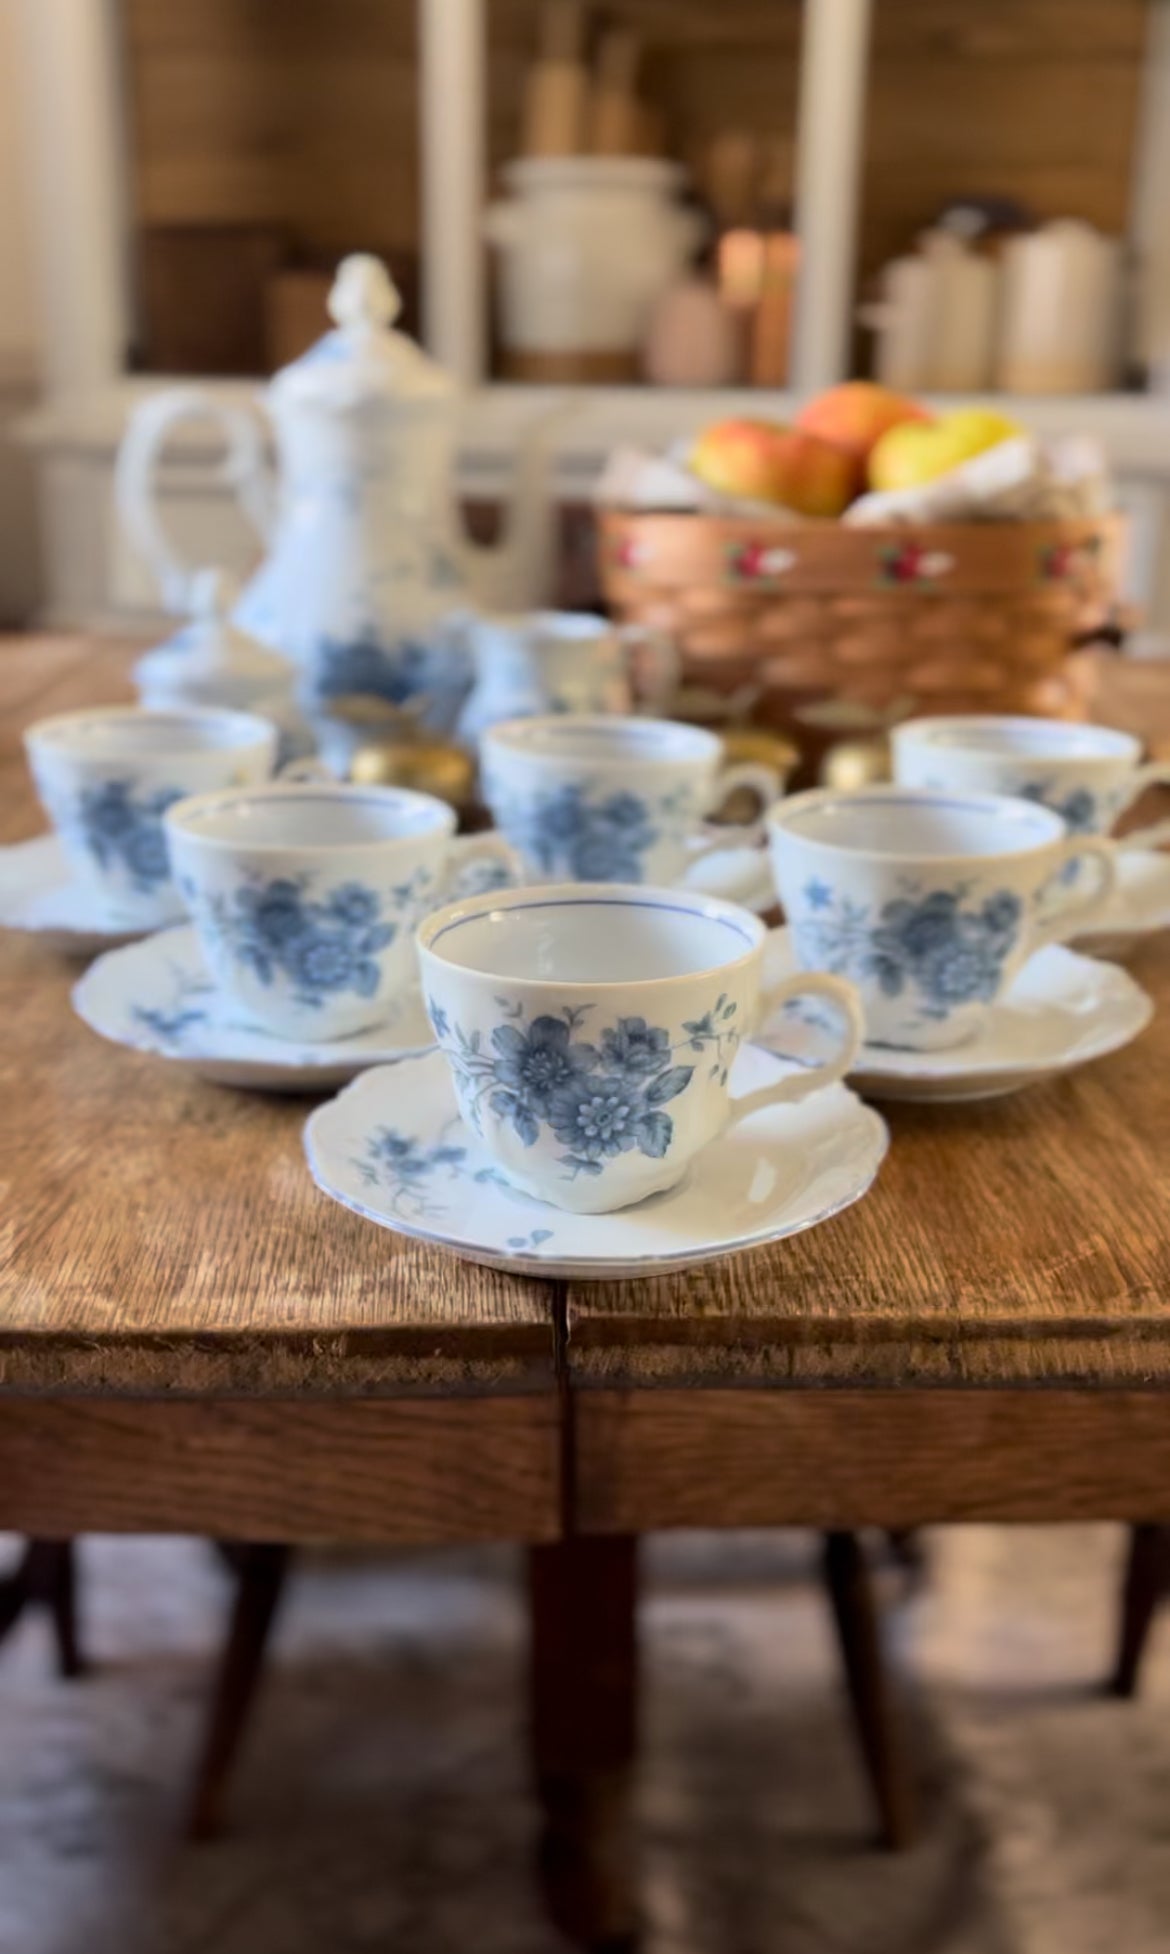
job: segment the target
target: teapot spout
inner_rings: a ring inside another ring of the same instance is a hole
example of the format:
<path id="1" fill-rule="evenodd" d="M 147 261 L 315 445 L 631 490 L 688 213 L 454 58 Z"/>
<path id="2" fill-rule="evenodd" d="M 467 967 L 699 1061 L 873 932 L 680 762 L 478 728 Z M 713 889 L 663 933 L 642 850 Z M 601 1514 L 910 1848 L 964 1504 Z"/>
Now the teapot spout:
<path id="1" fill-rule="evenodd" d="M 564 425 L 581 409 L 579 399 L 565 400 L 539 416 L 523 435 L 518 446 L 502 540 L 493 545 L 476 544 L 460 531 L 457 545 L 468 589 L 477 608 L 490 613 L 516 613 L 549 607 L 555 600 L 558 547 L 558 510 L 551 483 L 553 448 Z"/>

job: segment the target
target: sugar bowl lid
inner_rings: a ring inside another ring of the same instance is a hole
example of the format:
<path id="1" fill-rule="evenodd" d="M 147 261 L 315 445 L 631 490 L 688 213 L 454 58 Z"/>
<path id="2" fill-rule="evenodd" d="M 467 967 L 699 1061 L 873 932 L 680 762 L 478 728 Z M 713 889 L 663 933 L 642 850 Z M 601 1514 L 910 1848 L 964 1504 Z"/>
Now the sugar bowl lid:
<path id="1" fill-rule="evenodd" d="M 189 596 L 189 619 L 173 637 L 144 655 L 135 666 L 134 679 L 142 684 L 179 670 L 186 678 L 207 680 L 221 676 L 275 687 L 288 684 L 291 670 L 289 661 L 239 628 L 229 614 L 240 592 L 237 580 L 224 570 L 206 567 L 192 575 Z"/>
<path id="2" fill-rule="evenodd" d="M 285 403 L 310 403 L 347 409 L 378 398 L 410 399 L 437 398 L 454 393 L 456 383 L 406 334 L 393 327 L 401 309 L 401 297 L 383 261 L 369 254 L 351 254 L 341 262 L 328 298 L 328 309 L 335 323 L 304 355 L 278 372 L 271 383 L 270 397 L 275 412 Z"/>

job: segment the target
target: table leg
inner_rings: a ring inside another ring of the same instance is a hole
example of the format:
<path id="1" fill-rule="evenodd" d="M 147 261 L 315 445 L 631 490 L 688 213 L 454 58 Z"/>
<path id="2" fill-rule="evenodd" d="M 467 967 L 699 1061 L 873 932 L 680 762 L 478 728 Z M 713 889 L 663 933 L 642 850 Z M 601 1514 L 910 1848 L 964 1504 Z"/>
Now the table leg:
<path id="1" fill-rule="evenodd" d="M 1115 1695 L 1128 1699 L 1136 1694 L 1142 1655 L 1155 1612 L 1160 1602 L 1170 1589 L 1170 1526 L 1146 1523 L 1132 1526 L 1129 1554 L 1122 1592 L 1117 1656 L 1110 1687 Z"/>
<path id="2" fill-rule="evenodd" d="M 839 1530 L 824 1535 L 824 1568 L 857 1735 L 877 1805 L 882 1843 L 892 1850 L 902 1850 L 914 1842 L 913 1798 L 899 1743 L 895 1712 L 891 1704 L 871 1581 L 861 1542 L 855 1532 Z"/>
<path id="3" fill-rule="evenodd" d="M 75 1550 L 73 1540 L 28 1539 L 23 1557 L 15 1572 L 0 1582 L 0 1640 L 13 1627 L 27 1606 L 42 1605 L 49 1614 L 56 1640 L 60 1673 L 68 1679 L 83 1675 L 85 1665 L 78 1642 Z"/>
<path id="4" fill-rule="evenodd" d="M 223 1796 L 234 1759 L 242 1740 L 260 1678 L 270 1629 L 287 1577 L 292 1551 L 288 1545 L 264 1543 L 234 1546 L 230 1558 L 237 1571 L 237 1586 L 228 1636 L 220 1662 L 201 1755 L 197 1768 L 187 1832 L 193 1841 L 213 1838 L 221 1828 Z"/>
<path id="5" fill-rule="evenodd" d="M 579 1946 L 614 1954 L 636 1944 L 637 1916 L 632 1799 L 637 1733 L 636 1538 L 629 1536 L 574 1538 L 530 1550 L 529 1569 L 532 1650 L 530 1667 L 532 1760 L 543 1816 L 540 1869 L 547 1905 L 560 1930 Z"/>

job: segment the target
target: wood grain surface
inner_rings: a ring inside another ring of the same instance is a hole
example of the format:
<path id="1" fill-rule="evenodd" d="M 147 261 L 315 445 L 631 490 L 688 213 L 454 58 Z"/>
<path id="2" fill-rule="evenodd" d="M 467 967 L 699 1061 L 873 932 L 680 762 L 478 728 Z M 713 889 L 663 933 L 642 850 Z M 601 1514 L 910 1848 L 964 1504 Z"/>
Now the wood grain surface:
<path id="1" fill-rule="evenodd" d="M 0 933 L 0 1193 L 0 1389 L 31 1391 L 322 1393 L 410 1390 L 545 1390 L 554 1378 L 551 1286 L 480 1270 L 380 1230 L 343 1211 L 313 1187 L 302 1157 L 300 1131 L 310 1103 L 206 1085 L 159 1060 L 111 1047 L 78 1021 L 68 1002 L 80 965 L 14 933 Z M 30 720 L 71 706 L 126 697 L 126 647 L 43 639 L 0 644 L 0 842 L 39 832 L 45 825 L 28 789 L 18 732 Z"/>
<path id="2" fill-rule="evenodd" d="M 893 1143 L 872 1194 L 848 1212 L 814 1231 L 768 1249 L 639 1284 L 569 1285 L 569 1360 L 575 1382 L 614 1385 L 755 1381 L 797 1384 L 889 1383 L 1170 1382 L 1170 945 L 1163 941 L 1134 958 L 1132 970 L 1162 1006 L 1152 1027 L 1127 1049 L 1069 1076 L 999 1100 L 964 1106 L 885 1106 Z"/>
<path id="3" fill-rule="evenodd" d="M 304 1542 L 331 1540 L 430 1543 L 496 1538 L 547 1541 L 557 1536 L 561 1520 L 558 1417 L 554 1396 L 367 1401 L 167 1402 L 0 1399 L 0 1524 L 42 1537 L 61 1538 L 83 1531 L 188 1532 L 217 1538 Z"/>
<path id="4" fill-rule="evenodd" d="M 961 1521 L 1055 1522 L 1094 1519 L 1170 1521 L 1170 1420 L 1164 1391 L 870 1390 L 676 1390 L 582 1393 L 576 1400 L 576 1524 L 583 1533 L 629 1533 L 671 1527 L 802 1525 L 823 1528 L 875 1525 L 894 1529 Z"/>

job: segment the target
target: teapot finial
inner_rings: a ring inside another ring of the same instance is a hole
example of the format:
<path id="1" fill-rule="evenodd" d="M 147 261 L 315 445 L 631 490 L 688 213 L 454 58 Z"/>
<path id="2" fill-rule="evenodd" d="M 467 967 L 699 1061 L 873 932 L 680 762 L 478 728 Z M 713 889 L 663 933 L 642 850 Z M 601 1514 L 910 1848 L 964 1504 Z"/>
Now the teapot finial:
<path id="1" fill-rule="evenodd" d="M 359 253 L 347 256 L 340 264 L 328 298 L 328 310 L 335 324 L 341 328 L 390 326 L 399 315 L 402 303 L 400 295 L 384 263 L 372 254 Z"/>

